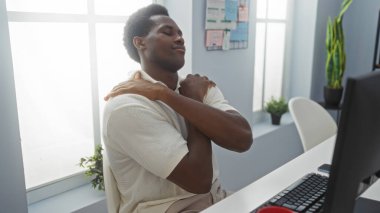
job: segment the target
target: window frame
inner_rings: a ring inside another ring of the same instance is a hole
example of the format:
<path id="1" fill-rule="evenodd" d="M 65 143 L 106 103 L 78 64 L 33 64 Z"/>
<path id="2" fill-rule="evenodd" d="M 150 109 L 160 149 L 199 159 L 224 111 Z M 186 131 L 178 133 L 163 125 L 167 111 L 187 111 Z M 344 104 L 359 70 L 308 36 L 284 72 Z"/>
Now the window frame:
<path id="1" fill-rule="evenodd" d="M 93 128 L 94 138 L 94 142 L 93 146 L 95 151 L 95 146 L 102 143 L 101 134 L 101 127 L 99 103 L 98 84 L 98 75 L 97 54 L 96 50 L 97 46 L 96 41 L 96 24 L 101 23 L 123 23 L 123 25 L 129 16 L 105 15 L 95 15 L 95 0 L 87 0 L 87 13 L 83 14 L 57 13 L 33 12 L 11 11 L 7 11 L 8 23 L 15 22 L 33 22 L 56 23 L 84 23 L 88 24 L 89 40 L 89 50 L 91 83 Z M 85 176 L 84 171 L 82 171 L 60 178 L 47 182 L 43 184 L 26 189 L 27 199 L 28 205 L 58 194 L 78 187 L 90 183 L 91 179 L 90 177 Z M 150 0 L 154 3 L 164 5 L 164 0 Z"/>
<path id="2" fill-rule="evenodd" d="M 264 71 L 263 75 L 261 93 L 261 110 L 253 110 L 253 104 L 252 102 L 253 122 L 254 124 L 266 121 L 268 118 L 267 114 L 264 109 L 265 105 L 264 99 L 265 97 L 265 63 L 266 59 L 267 25 L 269 23 L 285 23 L 285 36 L 284 57 L 283 66 L 282 89 L 281 95 L 287 99 L 290 80 L 289 72 L 290 68 L 291 53 L 292 31 L 294 0 L 288 0 L 286 12 L 286 16 L 284 20 L 265 18 L 258 18 L 257 15 L 258 12 L 256 11 L 254 19 L 255 27 L 259 23 L 265 23 L 265 36 L 264 59 L 264 63 L 263 67 Z M 266 16 L 268 13 L 268 0 L 267 0 L 266 4 Z M 255 64 L 253 67 L 254 77 L 255 79 Z M 257 36 L 255 28 L 255 43 Z M 256 89 L 253 85 L 253 90 Z M 256 93 L 253 91 L 253 96 Z M 255 7 L 257 8 L 257 1 Z M 256 58 L 256 51 L 255 56 Z M 254 84 L 254 78 L 253 81 Z"/>

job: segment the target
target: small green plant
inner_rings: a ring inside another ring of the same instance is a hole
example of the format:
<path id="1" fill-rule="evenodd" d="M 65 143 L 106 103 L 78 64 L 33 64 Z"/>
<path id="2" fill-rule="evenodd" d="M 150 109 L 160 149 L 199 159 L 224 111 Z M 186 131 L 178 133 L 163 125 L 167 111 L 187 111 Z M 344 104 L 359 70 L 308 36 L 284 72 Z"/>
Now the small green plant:
<path id="1" fill-rule="evenodd" d="M 79 166 L 83 168 L 86 168 L 85 175 L 91 177 L 95 176 L 94 177 L 91 182 L 94 189 L 96 189 L 104 191 L 105 189 L 104 185 L 103 166 L 103 160 L 102 151 L 103 149 L 101 145 L 96 145 L 95 150 L 95 152 L 93 156 L 81 158 L 80 161 Z"/>
<path id="2" fill-rule="evenodd" d="M 268 101 L 265 105 L 265 111 L 266 111 L 271 114 L 278 115 L 276 116 L 280 116 L 282 115 L 288 111 L 288 105 L 284 98 L 282 97 L 277 100 L 273 96 L 270 101 Z"/>
<path id="3" fill-rule="evenodd" d="M 327 86 L 328 88 L 337 89 L 342 88 L 342 80 L 345 69 L 346 59 L 344 39 L 344 35 L 342 23 L 344 14 L 351 4 L 353 0 L 343 0 L 341 6 L 341 10 L 338 16 L 334 18 L 333 22 L 329 16 L 328 20 L 326 34 L 326 43 L 327 55 L 325 67 Z"/>

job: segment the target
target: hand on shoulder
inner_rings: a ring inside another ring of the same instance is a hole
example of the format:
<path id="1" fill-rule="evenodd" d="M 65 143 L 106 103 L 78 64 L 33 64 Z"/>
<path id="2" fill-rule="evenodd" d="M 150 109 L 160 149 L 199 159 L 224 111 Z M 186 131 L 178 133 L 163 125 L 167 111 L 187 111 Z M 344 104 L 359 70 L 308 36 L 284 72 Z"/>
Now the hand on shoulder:
<path id="1" fill-rule="evenodd" d="M 180 83 L 180 87 L 179 90 L 180 94 L 186 97 L 202 102 L 207 93 L 209 88 L 214 87 L 217 85 L 212 81 L 208 79 L 209 78 L 205 76 L 201 76 L 198 74 L 190 74 Z"/>
<path id="2" fill-rule="evenodd" d="M 142 79 L 141 74 L 142 73 L 138 72 L 137 71 L 131 80 L 125 81 L 120 83 L 111 90 L 104 98 L 105 101 L 107 101 L 111 98 L 122 94 L 136 94 L 144 96 L 149 99 L 154 101 L 159 99 L 160 93 L 163 90 L 168 89 L 168 88 L 161 84 L 157 83 L 153 83 Z"/>

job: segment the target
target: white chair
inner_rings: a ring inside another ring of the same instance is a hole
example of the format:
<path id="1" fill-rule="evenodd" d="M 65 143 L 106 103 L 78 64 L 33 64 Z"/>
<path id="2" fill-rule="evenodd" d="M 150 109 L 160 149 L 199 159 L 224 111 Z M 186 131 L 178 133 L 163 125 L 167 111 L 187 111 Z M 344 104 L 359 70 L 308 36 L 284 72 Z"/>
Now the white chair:
<path id="1" fill-rule="evenodd" d="M 292 116 L 299 134 L 302 142 L 303 148 L 305 152 L 322 142 L 329 138 L 337 133 L 337 126 L 334 120 L 326 110 L 320 105 L 312 100 L 300 97 L 294 97 L 289 102 L 289 110 Z"/>
<path id="2" fill-rule="evenodd" d="M 117 184 L 112 171 L 108 160 L 107 154 L 104 150 L 103 155 L 103 172 L 104 178 L 105 192 L 107 200 L 107 205 L 108 213 L 117 213 L 119 212 L 120 202 L 120 193 L 117 187 Z"/>

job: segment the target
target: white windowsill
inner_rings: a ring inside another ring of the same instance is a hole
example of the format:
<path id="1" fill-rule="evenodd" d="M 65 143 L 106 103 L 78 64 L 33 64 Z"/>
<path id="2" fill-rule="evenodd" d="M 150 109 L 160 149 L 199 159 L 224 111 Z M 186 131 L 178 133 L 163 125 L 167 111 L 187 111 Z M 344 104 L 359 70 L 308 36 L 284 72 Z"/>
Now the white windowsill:
<path id="1" fill-rule="evenodd" d="M 105 193 L 99 191 L 92 188 L 91 184 L 87 184 L 82 186 L 81 186 L 65 192 L 32 204 L 28 206 L 28 213 L 35 213 L 54 212 L 58 213 L 61 212 L 63 213 L 72 212 L 80 210 L 84 210 L 83 212 L 87 212 L 83 208 L 89 207 L 96 204 L 101 202 L 105 202 Z M 252 128 L 254 129 L 254 139 L 258 138 L 268 134 L 280 128 L 288 125 L 294 123 L 289 113 L 287 113 L 282 117 L 280 125 L 272 125 L 268 114 L 268 119 L 265 120 L 259 123 L 254 124 Z M 100 212 L 103 211 L 100 209 L 96 209 Z M 106 208 L 104 205 L 104 209 Z"/>
<path id="2" fill-rule="evenodd" d="M 40 201 L 32 204 L 28 206 L 28 213 L 43 213 L 51 212 L 60 213 L 58 212 L 66 213 L 76 211 L 91 205 L 101 202 L 105 200 L 105 193 L 92 188 L 91 184 L 87 184 L 68 191 Z"/>
<path id="3" fill-rule="evenodd" d="M 286 113 L 282 116 L 281 120 L 280 125 L 273 125 L 271 124 L 270 115 L 266 113 L 266 119 L 258 123 L 254 124 L 253 125 L 252 127 L 254 135 L 253 134 L 254 139 L 255 139 L 259 138 L 276 130 L 282 127 L 286 126 L 290 124 L 293 124 L 293 120 L 290 114 L 291 113 Z"/>

